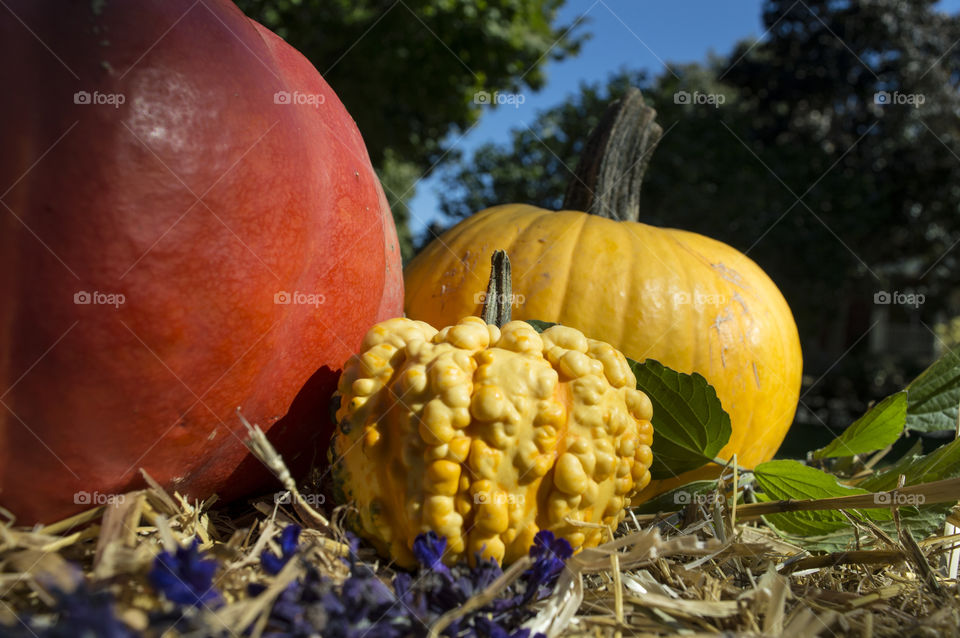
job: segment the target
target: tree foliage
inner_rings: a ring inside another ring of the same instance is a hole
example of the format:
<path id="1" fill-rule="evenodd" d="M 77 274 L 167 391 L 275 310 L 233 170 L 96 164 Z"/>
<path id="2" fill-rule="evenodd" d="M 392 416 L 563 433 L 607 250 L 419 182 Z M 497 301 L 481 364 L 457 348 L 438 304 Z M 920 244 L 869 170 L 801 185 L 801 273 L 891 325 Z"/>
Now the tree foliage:
<path id="1" fill-rule="evenodd" d="M 460 219 L 495 203 L 520 202 L 556 209 L 561 206 L 567 183 L 572 177 L 576 162 L 590 131 L 597 125 L 608 103 L 622 95 L 630 85 L 646 87 L 646 75 L 641 72 L 624 72 L 611 79 L 606 86 L 595 84 L 582 84 L 578 94 L 568 101 L 541 113 L 529 128 L 512 130 L 509 145 L 505 147 L 489 144 L 482 145 L 469 160 L 462 159 L 445 170 L 443 192 L 440 197 L 442 210 L 451 218 Z"/>
<path id="2" fill-rule="evenodd" d="M 315 64 L 358 122 L 375 165 L 381 165 L 388 148 L 405 160 L 422 165 L 436 160 L 443 151 L 445 138 L 452 130 L 463 129 L 477 120 L 482 107 L 473 100 L 477 91 L 537 89 L 544 83 L 543 63 L 576 52 L 582 39 L 570 25 L 557 25 L 557 13 L 565 0 L 371 0 L 238 0 L 238 7 L 282 36 Z"/>
<path id="3" fill-rule="evenodd" d="M 374 165 L 383 180 L 397 224 L 405 257 L 411 252 L 406 201 L 412 197 L 416 183 L 443 156 L 451 133 L 468 129 L 486 108 L 473 99 L 477 92 L 536 90 L 544 83 L 543 63 L 575 53 L 583 38 L 573 26 L 558 24 L 558 12 L 566 0 L 236 0 L 239 7 L 248 15 L 275 31 L 314 63 L 358 123 Z"/>

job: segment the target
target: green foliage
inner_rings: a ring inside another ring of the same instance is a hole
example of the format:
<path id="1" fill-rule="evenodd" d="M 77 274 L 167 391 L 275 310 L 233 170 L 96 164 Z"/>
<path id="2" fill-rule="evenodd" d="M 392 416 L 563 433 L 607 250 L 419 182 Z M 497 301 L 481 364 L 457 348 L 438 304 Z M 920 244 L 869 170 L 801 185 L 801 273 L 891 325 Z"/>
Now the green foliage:
<path id="1" fill-rule="evenodd" d="M 960 355 L 948 351 L 944 356 L 928 368 L 907 387 L 909 402 L 906 421 L 907 428 L 918 431 L 927 432 L 953 429 L 957 423 L 960 404 Z"/>
<path id="2" fill-rule="evenodd" d="M 753 471 L 758 487 L 762 490 L 763 500 L 796 500 L 817 499 L 864 494 L 870 494 L 868 490 L 840 484 L 835 476 L 792 460 L 775 460 L 758 465 Z M 827 510 L 823 511 L 801 511 L 769 515 L 765 517 L 775 528 L 789 534 L 801 536 L 819 536 L 840 530 L 849 525 L 849 521 L 839 512 Z M 889 510 L 863 510 L 873 519 L 882 520 L 891 518 Z"/>
<path id="3" fill-rule="evenodd" d="M 929 308 L 947 301 L 943 293 L 956 257 L 945 253 L 959 236 L 951 220 L 960 208 L 960 190 L 955 187 L 960 131 L 955 113 L 960 104 L 957 83 L 960 59 L 950 48 L 960 35 L 960 19 L 936 11 L 931 0 L 907 3 L 888 0 L 866 3 L 821 0 L 791 7 L 786 0 L 768 1 L 763 17 L 772 31 L 769 40 L 749 51 L 746 42 L 731 54 L 732 60 L 744 55 L 722 78 L 737 89 L 740 108 L 751 114 L 751 126 L 736 133 L 757 156 L 751 163 L 774 189 L 754 222 L 760 230 L 776 224 L 750 255 L 765 263 L 776 281 L 784 277 L 793 302 L 823 326 L 851 296 L 869 303 L 876 289 L 914 289 L 926 294 Z M 923 96 L 923 105 L 876 104 L 880 93 Z M 804 255 L 802 283 L 787 274 L 796 268 L 796 255 Z M 761 231 L 752 233 L 747 242 L 757 241 Z M 743 199 L 743 191 L 726 195 Z M 763 163 L 779 178 L 773 180 Z M 722 239 L 734 239 L 718 229 Z"/>
<path id="4" fill-rule="evenodd" d="M 756 466 L 754 475 L 763 500 L 821 498 L 854 494 L 882 493 L 897 489 L 902 475 L 906 487 L 960 476 L 960 439 L 956 439 L 926 455 L 920 455 L 919 444 L 891 466 L 860 481 L 855 488 L 840 483 L 834 476 L 792 460 L 774 461 Z M 815 459 L 873 451 L 885 446 L 900 436 L 913 406 L 922 406 L 921 412 L 927 421 L 942 423 L 949 418 L 956 419 L 956 397 L 952 396 L 958 362 L 955 354 L 948 353 L 908 385 L 907 390 L 890 396 L 876 406 L 827 446 L 814 454 Z M 792 512 L 765 517 L 773 527 L 809 549 L 836 551 L 847 545 L 853 537 L 846 520 L 833 511 Z M 941 529 L 953 503 L 925 503 L 915 500 L 901 505 L 901 524 L 921 538 Z M 862 512 L 890 534 L 897 535 L 888 511 L 869 509 Z M 878 503 L 890 502 L 887 494 L 878 494 Z M 950 401 L 938 400 L 945 395 L 952 397 Z"/>
<path id="5" fill-rule="evenodd" d="M 850 511 L 850 516 L 868 519 L 892 536 L 898 534 L 890 506 L 898 506 L 901 525 L 919 537 L 926 537 L 940 529 L 954 503 L 926 503 L 923 494 L 896 494 L 901 475 L 907 487 L 960 476 L 960 438 L 923 456 L 919 443 L 893 465 L 851 485 L 852 479 L 845 479 L 795 460 L 775 460 L 759 464 L 752 471 L 752 490 L 759 501 L 801 501 L 874 494 L 873 503 L 879 506 Z M 654 456 L 673 472 L 700 467 L 719 450 L 729 437 L 729 419 L 720 407 L 713 389 L 698 375 L 682 375 L 653 361 L 641 364 L 628 360 L 638 379 L 638 388 L 648 393 L 654 405 Z M 893 443 L 902 433 L 907 419 L 908 393 L 903 390 L 882 401 L 828 445 L 812 455 L 816 458 L 844 457 L 876 450 Z M 797 510 L 764 515 L 766 522 L 779 533 L 811 551 L 841 551 L 855 539 L 849 519 L 837 510 Z M 634 509 L 636 513 L 672 512 L 692 503 L 708 504 L 725 495 L 715 492 L 718 481 L 700 480 L 675 488 Z M 955 364 L 953 355 L 948 355 L 908 386 L 945 388 Z M 951 407 L 945 404 L 924 412 L 931 418 L 941 418 Z M 660 468 L 659 473 L 650 469 L 655 478 L 673 476 Z"/>
<path id="6" fill-rule="evenodd" d="M 907 416 L 907 393 L 904 391 L 891 396 L 875 406 L 845 430 L 839 437 L 823 448 L 814 452 L 813 457 L 817 459 L 833 457 L 845 457 L 879 450 L 896 441 L 903 431 Z"/>
<path id="7" fill-rule="evenodd" d="M 646 86 L 645 74 L 639 72 L 624 72 L 609 81 L 606 86 L 595 84 L 582 84 L 579 93 L 563 104 L 542 112 L 528 128 L 513 130 L 509 146 L 483 144 L 468 161 L 462 159 L 444 171 L 444 190 L 440 195 L 441 207 L 450 218 L 459 219 L 495 204 L 512 202 L 527 203 L 551 209 L 560 209 L 568 181 L 572 178 L 577 161 L 590 132 L 598 123 L 608 103 L 618 98 L 631 86 Z"/>
<path id="8" fill-rule="evenodd" d="M 823 498 L 832 496 L 886 492 L 896 489 L 902 475 L 906 487 L 960 476 L 960 438 L 922 456 L 918 444 L 893 465 L 858 482 L 855 488 L 841 483 L 832 475 L 791 460 L 773 461 L 756 466 L 754 474 L 762 500 Z M 925 422 L 946 423 L 948 419 L 956 419 L 956 382 L 958 363 L 956 355 L 948 353 L 909 384 L 907 389 L 886 398 L 853 424 L 830 444 L 814 453 L 814 458 L 845 456 L 877 450 L 895 441 L 908 423 L 911 409 L 922 414 Z M 833 551 L 843 548 L 852 538 L 846 518 L 833 511 L 805 511 L 771 515 L 765 518 L 773 527 L 809 549 Z M 951 503 L 924 504 L 922 500 L 903 504 L 901 524 L 922 538 L 942 527 L 945 517 L 952 507 Z M 870 509 L 861 512 L 895 536 L 888 511 Z M 877 503 L 883 503 L 886 495 L 878 495 Z"/>
<path id="9" fill-rule="evenodd" d="M 862 481 L 859 486 L 870 491 L 887 491 L 896 488 L 901 474 L 905 477 L 906 486 L 952 478 L 960 477 L 960 438 L 936 449 L 927 455 L 908 454 L 891 467 Z"/>
<path id="10" fill-rule="evenodd" d="M 905 476 L 905 487 L 960 476 L 960 440 L 955 440 L 926 455 L 919 455 L 919 444 L 890 467 L 863 480 L 855 487 L 863 493 L 881 493 L 896 489 L 901 475 Z M 841 525 L 834 512 L 794 512 L 764 517 L 769 524 L 793 542 L 811 551 L 840 551 L 850 547 L 854 540 L 854 535 L 849 523 Z M 941 532 L 946 518 L 955 503 L 905 504 L 899 508 L 902 527 L 909 529 L 915 538 L 925 538 Z M 887 511 L 870 509 L 859 512 L 868 517 L 890 536 L 896 538 L 898 533 L 895 523 Z M 782 494 L 794 494 L 791 498 L 806 498 L 800 495 L 809 490 L 799 489 L 788 482 L 785 490 L 783 485 L 775 486 L 762 499 L 789 498 Z M 882 502 L 887 494 L 878 494 L 878 502 Z M 773 463 L 797 463 L 793 461 L 777 461 Z M 758 474 L 757 483 L 762 486 L 763 481 Z M 762 465 L 756 471 L 763 472 Z M 823 476 L 835 478 L 822 472 Z"/>
<path id="11" fill-rule="evenodd" d="M 727 57 L 702 65 L 676 66 L 649 84 L 639 73 L 623 72 L 601 85 L 584 86 L 569 102 L 544 112 L 529 129 L 515 132 L 508 147 L 481 147 L 470 165 L 449 178 L 466 190 L 446 195 L 443 208 L 455 218 L 495 203 L 515 201 L 556 208 L 581 147 L 609 98 L 617 98 L 628 81 L 642 88 L 666 133 L 654 156 L 644 189 L 643 216 L 650 223 L 691 228 L 749 252 L 789 290 L 799 311 L 824 319 L 837 313 L 833 301 L 857 288 L 868 302 L 874 291 L 888 283 L 913 283 L 903 269 L 905 255 L 920 259 L 909 274 L 935 266 L 922 290 L 940 289 L 935 282 L 949 275 L 951 255 L 935 264 L 959 236 L 949 220 L 960 208 L 960 189 L 956 185 L 960 127 L 954 114 L 960 103 L 956 87 L 960 61 L 956 55 L 941 56 L 960 35 L 960 20 L 935 12 L 930 2 L 906 3 L 886 1 L 854 6 L 825 1 L 800 4 L 768 2 L 769 26 L 783 15 L 766 42 L 742 44 Z M 922 108 L 875 104 L 874 95 L 881 90 L 924 94 Z M 724 94 L 726 102 L 718 107 L 673 102 L 677 90 Z M 539 161 L 554 152 L 558 157 L 546 162 Z"/>
<path id="12" fill-rule="evenodd" d="M 655 434 L 652 447 L 654 460 L 650 470 L 653 479 L 673 478 L 684 472 L 698 468 L 713 460 L 730 438 L 731 428 L 729 415 L 724 411 L 713 387 L 700 375 L 679 373 L 651 359 L 638 363 L 628 359 L 628 363 L 636 376 L 638 389 L 647 394 L 653 406 L 653 423 Z"/>
<path id="13" fill-rule="evenodd" d="M 537 333 L 541 333 L 548 328 L 554 325 L 560 325 L 555 322 L 548 322 L 540 320 L 526 320 L 526 322 L 532 326 Z"/>
<path id="14" fill-rule="evenodd" d="M 705 480 L 691 482 L 679 487 L 667 491 L 650 500 L 643 503 L 633 508 L 635 514 L 652 514 L 673 511 L 691 503 L 706 503 L 711 501 L 711 496 L 717 488 L 717 481 Z"/>
<path id="15" fill-rule="evenodd" d="M 381 167 L 385 150 L 392 149 L 400 159 L 426 167 L 443 152 L 443 140 L 450 131 L 466 128 L 478 118 L 484 106 L 473 102 L 476 91 L 539 89 L 544 82 L 543 63 L 577 52 L 581 37 L 566 32 L 570 25 L 555 25 L 562 0 L 408 0 L 402 3 L 395 0 L 239 0 L 238 4 L 245 13 L 274 30 L 314 63 L 357 121 L 375 165 Z"/>
<path id="16" fill-rule="evenodd" d="M 375 168 L 390 175 L 391 160 L 414 167 L 417 177 L 425 174 L 447 149 L 451 133 L 468 129 L 488 106 L 476 103 L 473 96 L 479 91 L 519 92 L 539 89 L 544 82 L 543 64 L 576 53 L 584 37 L 577 28 L 556 22 L 563 0 L 336 0 L 236 0 L 240 9 L 274 31 L 310 59 L 335 91 L 359 125 Z M 406 194 L 386 192 L 397 201 L 408 201 L 414 190 L 405 188 Z M 397 221 L 402 235 L 406 234 L 403 204 Z"/>

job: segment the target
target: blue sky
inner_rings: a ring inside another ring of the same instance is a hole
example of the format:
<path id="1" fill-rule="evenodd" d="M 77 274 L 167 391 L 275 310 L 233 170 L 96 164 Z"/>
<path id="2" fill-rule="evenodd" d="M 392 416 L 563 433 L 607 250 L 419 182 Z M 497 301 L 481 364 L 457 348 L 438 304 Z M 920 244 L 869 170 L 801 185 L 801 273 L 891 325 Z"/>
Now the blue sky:
<path id="1" fill-rule="evenodd" d="M 644 69 L 653 77 L 665 71 L 664 63 L 703 61 L 711 52 L 725 56 L 742 39 L 760 37 L 765 32 L 761 17 L 762 0 L 569 0 L 561 12 L 560 24 L 570 24 L 584 15 L 587 21 L 578 28 L 592 34 L 577 57 L 548 64 L 546 68 L 547 85 L 537 93 L 524 93 L 525 102 L 517 108 L 510 106 L 487 109 L 476 126 L 455 143 L 468 157 L 472 150 L 487 142 L 502 143 L 509 140 L 509 130 L 531 124 L 538 111 L 560 103 L 573 94 L 581 83 L 600 81 L 621 68 Z M 417 185 L 416 194 L 410 203 L 412 231 L 418 236 L 429 222 L 440 217 L 437 192 L 442 187 L 436 173 Z M 952 13 L 960 10 L 960 0 L 942 0 L 939 7 Z"/>

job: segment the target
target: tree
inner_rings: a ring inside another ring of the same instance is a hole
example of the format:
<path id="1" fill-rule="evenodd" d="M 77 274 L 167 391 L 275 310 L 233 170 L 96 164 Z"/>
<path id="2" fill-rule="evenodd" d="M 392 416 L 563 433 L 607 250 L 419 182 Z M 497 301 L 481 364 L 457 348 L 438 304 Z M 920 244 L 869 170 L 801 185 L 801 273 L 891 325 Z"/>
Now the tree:
<path id="1" fill-rule="evenodd" d="M 784 0 L 768 1 L 763 14 L 772 37 L 731 69 L 724 79 L 735 87 L 754 119 L 747 141 L 798 196 L 813 185 L 798 215 L 789 215 L 781 235 L 808 238 L 810 246 L 833 235 L 851 246 L 844 268 L 834 270 L 846 280 L 861 280 L 874 289 L 883 284 L 917 287 L 937 302 L 957 256 L 946 252 L 959 237 L 954 220 L 960 208 L 960 189 L 954 185 L 960 166 L 957 156 L 960 138 L 957 116 L 960 112 L 960 55 L 954 46 L 960 35 L 960 19 L 935 11 L 935 0 L 907 3 L 889 0 L 866 2 L 817 1 L 792 5 Z M 731 56 L 735 60 L 746 52 L 743 46 Z M 789 192 L 785 202 L 797 201 Z M 925 278 L 917 276 L 932 268 Z"/>
<path id="2" fill-rule="evenodd" d="M 954 221 L 960 211 L 960 47 L 960 18 L 937 12 L 934 2 L 811 0 L 805 3 L 769 0 L 763 10 L 769 34 L 762 42 L 745 42 L 724 58 L 673 68 L 647 83 L 637 72 L 622 72 L 605 86 L 585 86 L 569 102 L 542 113 L 529 130 L 515 131 L 509 146 L 486 146 L 446 175 L 450 186 L 441 203 L 453 220 L 495 203 L 515 201 L 557 208 L 580 148 L 609 98 L 618 96 L 626 82 L 640 86 L 666 132 L 652 159 L 641 200 L 642 215 L 648 223 L 686 228 L 720 239 L 746 252 L 778 282 L 798 319 L 808 372 L 815 378 L 833 369 L 807 401 L 824 416 L 829 392 L 843 391 L 849 414 L 907 378 L 919 362 L 870 353 L 865 339 L 844 358 L 845 352 L 871 327 L 875 292 L 899 290 L 924 294 L 928 305 L 918 310 L 896 309 L 932 326 L 934 312 L 950 309 L 949 295 L 960 251 L 960 229 Z M 678 99 L 679 92 L 723 97 L 723 103 Z M 845 425 L 850 417 L 841 410 L 837 422 Z"/>
<path id="3" fill-rule="evenodd" d="M 291 43 L 315 64 L 358 123 L 374 165 L 382 176 L 402 236 L 408 237 L 405 201 L 411 197 L 418 177 L 425 174 L 444 154 L 451 133 L 468 129 L 486 107 L 475 100 L 477 92 L 536 90 L 544 84 L 543 64 L 550 59 L 560 59 L 577 51 L 582 40 L 576 29 L 556 23 L 563 0 L 330 0 L 236 0 L 241 9 Z"/>
<path id="4" fill-rule="evenodd" d="M 440 196 L 441 208 L 449 218 L 460 219 L 496 203 L 521 202 L 555 209 L 560 207 L 567 184 L 576 166 L 576 162 L 589 133 L 598 122 L 609 102 L 620 97 L 630 85 L 646 88 L 646 76 L 640 72 L 624 72 L 610 79 L 605 87 L 598 84 L 582 84 L 579 93 L 567 102 L 540 113 L 531 127 L 512 131 L 509 145 L 505 147 L 492 144 L 482 145 L 468 161 L 461 158 L 444 170 L 444 189 Z"/>

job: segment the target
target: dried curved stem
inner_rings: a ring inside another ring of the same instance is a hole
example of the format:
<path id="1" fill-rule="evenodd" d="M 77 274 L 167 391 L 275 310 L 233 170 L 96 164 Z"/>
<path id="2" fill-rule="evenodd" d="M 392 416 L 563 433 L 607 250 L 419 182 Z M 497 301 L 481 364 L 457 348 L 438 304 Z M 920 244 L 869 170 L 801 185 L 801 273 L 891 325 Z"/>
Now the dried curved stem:
<path id="1" fill-rule="evenodd" d="M 641 92 L 631 87 L 623 98 L 612 103 L 591 135 L 580 158 L 574 177 L 569 183 L 563 207 L 570 210 L 577 210 L 620 221 L 639 221 L 642 181 L 653 151 L 662 137 L 662 129 L 655 121 L 656 111 L 645 104 Z"/>

